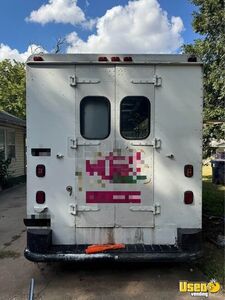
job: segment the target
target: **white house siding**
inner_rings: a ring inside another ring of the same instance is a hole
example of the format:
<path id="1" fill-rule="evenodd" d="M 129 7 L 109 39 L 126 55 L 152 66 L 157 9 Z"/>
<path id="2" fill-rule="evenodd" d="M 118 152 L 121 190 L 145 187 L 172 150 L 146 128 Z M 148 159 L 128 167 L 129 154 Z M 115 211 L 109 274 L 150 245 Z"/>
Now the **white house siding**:
<path id="1" fill-rule="evenodd" d="M 9 168 L 10 175 L 13 177 L 16 177 L 25 175 L 25 148 L 24 143 L 25 129 L 21 127 L 16 127 L 10 126 L 11 131 L 13 128 L 15 131 L 15 137 L 16 157 L 14 160 L 13 158 Z"/>

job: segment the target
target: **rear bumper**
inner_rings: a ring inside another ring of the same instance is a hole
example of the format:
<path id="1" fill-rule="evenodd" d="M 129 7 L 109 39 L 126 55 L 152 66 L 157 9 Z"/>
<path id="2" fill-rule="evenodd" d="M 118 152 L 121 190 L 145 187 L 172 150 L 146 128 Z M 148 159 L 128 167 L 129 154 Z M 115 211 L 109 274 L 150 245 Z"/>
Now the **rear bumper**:
<path id="1" fill-rule="evenodd" d="M 166 262 L 176 261 L 179 262 L 190 260 L 195 260 L 201 257 L 202 253 L 201 248 L 201 229 L 178 229 L 178 241 L 177 245 L 156 245 L 134 244 L 126 244 L 124 249 L 113 250 L 101 253 L 91 254 L 86 254 L 85 249 L 90 245 L 52 245 L 52 229 L 27 229 L 27 247 L 25 250 L 24 255 L 29 261 L 40 262 L 74 261 L 89 261 L 96 260 L 119 261 L 157 262 L 161 261 Z"/>
<path id="2" fill-rule="evenodd" d="M 148 253 L 144 252 L 132 253 L 128 252 L 118 253 L 100 253 L 96 254 L 74 253 L 65 253 L 61 252 L 51 253 L 38 253 L 32 252 L 28 249 L 25 249 L 24 254 L 27 259 L 34 262 L 66 262 L 97 261 L 108 261 L 131 262 L 177 262 L 192 261 L 197 259 L 202 256 L 202 252 L 198 251 L 193 253 L 191 252 L 183 252 L 179 251 L 175 252 L 156 252 Z"/>

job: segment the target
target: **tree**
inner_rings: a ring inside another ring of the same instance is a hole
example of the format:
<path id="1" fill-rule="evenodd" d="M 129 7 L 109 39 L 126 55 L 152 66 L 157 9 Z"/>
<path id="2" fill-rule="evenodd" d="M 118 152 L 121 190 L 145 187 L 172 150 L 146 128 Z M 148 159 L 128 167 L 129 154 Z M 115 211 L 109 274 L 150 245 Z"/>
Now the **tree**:
<path id="1" fill-rule="evenodd" d="M 0 110 L 4 110 L 9 113 L 11 113 L 16 116 L 23 118 L 25 118 L 25 67 L 24 63 L 13 61 L 7 60 L 3 60 L 0 64 Z"/>
<path id="2" fill-rule="evenodd" d="M 193 44 L 184 45 L 183 48 L 185 53 L 194 54 L 201 58 L 204 64 L 204 108 L 203 112 L 204 122 L 205 123 L 203 131 L 203 144 L 204 156 L 208 156 L 210 153 L 210 148 L 209 144 L 213 137 L 218 140 L 224 137 L 224 125 L 219 124 L 207 123 L 210 121 L 219 121 L 224 120 L 225 114 L 224 115 L 225 101 L 225 17 L 224 0 L 190 0 L 193 4 L 197 6 L 198 10 L 193 13 L 193 27 L 196 32 L 202 35 L 202 39 L 195 40 Z"/>
<path id="3" fill-rule="evenodd" d="M 59 37 L 56 42 L 56 44 L 53 52 L 56 54 L 59 54 L 62 50 L 62 48 L 66 41 L 66 38 L 65 37 L 61 38 L 63 37 Z"/>

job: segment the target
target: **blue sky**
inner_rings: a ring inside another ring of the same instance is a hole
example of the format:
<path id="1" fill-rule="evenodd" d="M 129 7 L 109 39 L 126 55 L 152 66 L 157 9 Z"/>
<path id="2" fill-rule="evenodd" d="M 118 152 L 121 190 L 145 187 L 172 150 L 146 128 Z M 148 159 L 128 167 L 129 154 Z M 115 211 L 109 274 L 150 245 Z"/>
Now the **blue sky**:
<path id="1" fill-rule="evenodd" d="M 1 0 L 0 9 L 0 43 L 2 47 L 6 46 L 11 50 L 18 50 L 18 55 L 26 52 L 30 44 L 40 45 L 47 51 L 51 51 L 55 44 L 58 37 L 63 37 L 68 36 L 67 43 L 64 48 L 64 52 L 91 52 L 102 39 L 106 39 L 106 33 L 111 40 L 107 43 L 103 42 L 102 48 L 96 47 L 100 50 L 110 51 L 110 42 L 112 47 L 112 51 L 120 52 L 120 47 L 122 52 L 131 49 L 135 52 L 141 52 L 141 48 L 140 42 L 150 36 L 155 37 L 143 48 L 143 52 L 148 52 L 148 46 L 151 52 L 179 52 L 179 47 L 182 42 L 186 43 L 190 43 L 199 36 L 193 32 L 191 24 L 192 20 L 192 13 L 196 8 L 187 0 L 137 0 L 133 2 L 141 2 L 135 6 L 127 6 L 128 0 L 110 0 L 106 1 L 98 0 L 64 0 L 65 5 L 70 6 L 74 1 L 74 6 L 78 7 L 78 11 L 74 12 L 74 18 L 81 18 L 76 24 L 72 24 L 70 13 L 68 11 L 68 16 L 63 16 L 59 20 L 57 14 L 57 6 L 55 14 L 52 18 L 48 19 L 48 10 L 42 17 L 41 12 L 32 19 L 31 12 L 39 10 L 41 6 L 54 2 L 59 2 L 63 0 Z M 174 28 L 166 28 L 162 16 L 162 11 L 167 13 L 168 22 L 173 24 L 172 17 L 180 17 L 175 20 Z M 96 33 L 96 28 L 93 24 L 92 28 L 86 29 L 91 20 L 96 24 L 96 18 L 102 18 L 99 24 L 102 33 Z M 153 7 L 155 16 L 159 13 L 159 21 L 156 19 L 154 23 L 150 21 L 145 23 L 145 17 L 148 18 L 147 11 L 149 7 L 149 18 L 153 17 L 150 13 Z M 137 37 L 131 28 L 133 26 L 132 15 L 140 24 L 135 25 L 134 31 L 141 32 Z M 90 35 L 94 35 L 93 42 L 85 43 Z M 122 6 L 122 9 L 115 11 L 111 9 L 117 6 Z M 120 45 L 120 32 L 125 45 Z M 137 39 L 136 41 L 140 46 L 135 46 L 131 40 Z M 146 11 L 142 21 L 140 13 Z M 167 36 L 173 43 L 169 41 L 163 43 Z M 158 32 L 157 23 L 159 22 L 159 27 L 162 27 L 160 32 Z M 7 58 L 7 51 L 5 51 L 2 58 Z M 160 4 L 160 9 L 156 8 L 155 2 Z M 106 10 L 111 10 L 110 14 L 106 16 Z M 117 26 L 121 19 L 121 29 Z M 156 47 L 152 46 L 156 38 Z M 131 18 L 129 23 L 126 22 L 129 17 Z M 52 6 L 47 9 L 55 9 Z M 24 20 L 30 16 L 30 20 Z M 1 58 L 1 48 L 0 50 L 0 60 Z M 141 28 L 143 22 L 143 28 Z"/>

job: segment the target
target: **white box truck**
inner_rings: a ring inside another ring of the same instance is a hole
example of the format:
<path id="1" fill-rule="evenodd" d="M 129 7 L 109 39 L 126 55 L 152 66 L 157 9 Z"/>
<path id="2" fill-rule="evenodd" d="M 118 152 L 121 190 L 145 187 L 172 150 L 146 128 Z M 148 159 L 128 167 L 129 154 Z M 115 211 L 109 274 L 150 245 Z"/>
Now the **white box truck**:
<path id="1" fill-rule="evenodd" d="M 202 149 L 202 64 L 195 56 L 181 55 L 146 55 L 72 54 L 60 55 L 48 54 L 30 56 L 27 62 L 27 215 L 24 222 L 27 227 L 27 246 L 25 250 L 25 258 L 37 262 L 103 259 L 122 261 L 180 261 L 195 259 L 201 255 L 201 228 L 202 186 L 201 171 Z M 125 246 L 121 249 L 111 249 L 96 253 L 86 254 L 85 249 L 91 245 L 115 245 L 119 243 Z"/>

